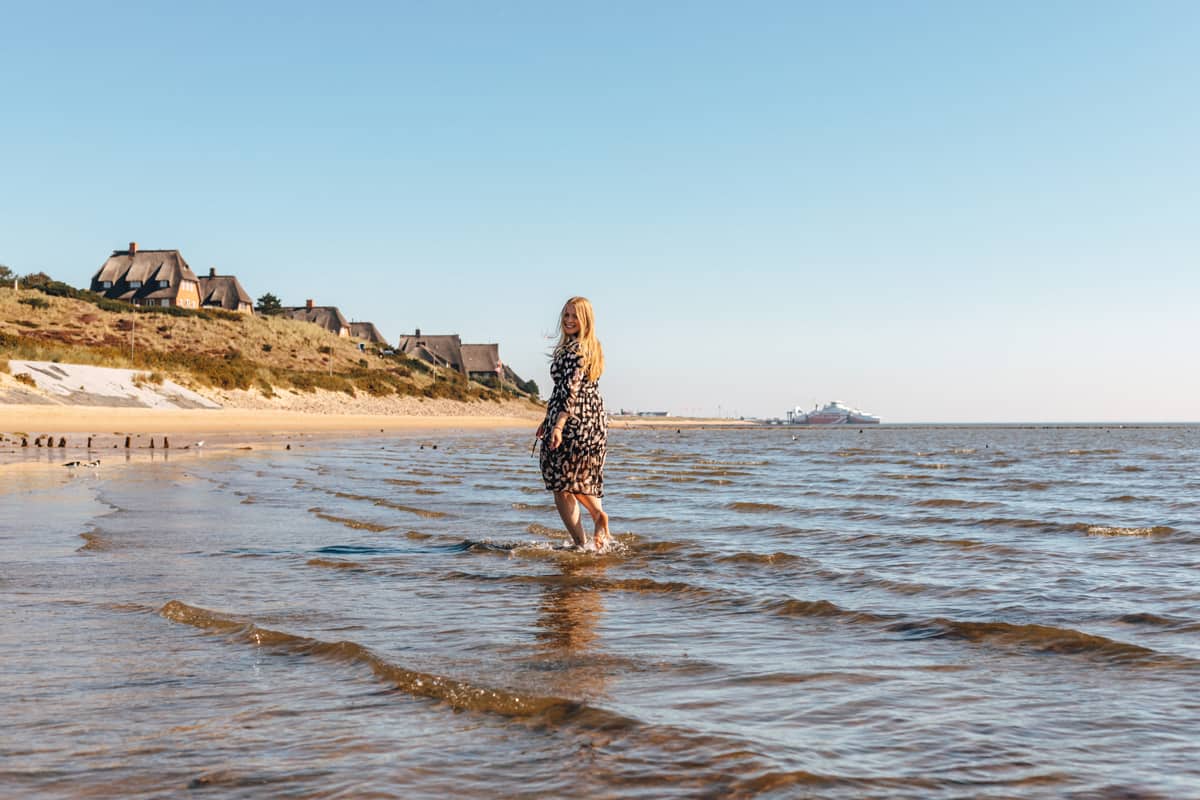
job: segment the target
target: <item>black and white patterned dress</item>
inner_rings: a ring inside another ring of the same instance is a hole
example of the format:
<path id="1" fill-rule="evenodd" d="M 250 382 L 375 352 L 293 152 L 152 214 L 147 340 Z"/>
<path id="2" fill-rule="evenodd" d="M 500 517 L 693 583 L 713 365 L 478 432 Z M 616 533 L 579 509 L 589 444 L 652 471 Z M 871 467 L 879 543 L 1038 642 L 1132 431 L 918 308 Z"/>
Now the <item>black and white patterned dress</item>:
<path id="1" fill-rule="evenodd" d="M 603 497 L 603 468 L 606 456 L 607 426 L 603 403 L 596 381 L 589 381 L 582 366 L 577 341 L 572 341 L 555 351 L 550 370 L 554 385 L 547 407 L 540 456 L 540 465 L 546 489 L 556 492 L 567 492 Z M 561 445 L 552 451 L 549 446 L 552 428 L 559 414 L 565 410 L 568 414 Z"/>

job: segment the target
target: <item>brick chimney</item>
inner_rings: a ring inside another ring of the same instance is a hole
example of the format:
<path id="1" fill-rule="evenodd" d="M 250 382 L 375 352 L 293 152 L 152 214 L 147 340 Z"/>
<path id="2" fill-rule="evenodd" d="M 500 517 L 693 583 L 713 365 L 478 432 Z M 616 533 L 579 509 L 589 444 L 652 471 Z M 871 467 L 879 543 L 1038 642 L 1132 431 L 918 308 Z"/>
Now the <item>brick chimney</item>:
<path id="1" fill-rule="evenodd" d="M 308 310 L 312 310 L 314 305 L 314 301 L 311 299 L 307 299 L 306 302 L 306 309 Z"/>
<path id="2" fill-rule="evenodd" d="M 420 329 L 415 327 L 415 331 L 414 336 L 419 338 L 421 335 Z"/>
<path id="3" fill-rule="evenodd" d="M 209 273 L 209 277 L 211 278 L 216 277 L 216 271 L 215 267 L 210 267 Z"/>
<path id="4" fill-rule="evenodd" d="M 129 255 L 136 255 L 138 248 L 137 242 L 129 242 Z"/>

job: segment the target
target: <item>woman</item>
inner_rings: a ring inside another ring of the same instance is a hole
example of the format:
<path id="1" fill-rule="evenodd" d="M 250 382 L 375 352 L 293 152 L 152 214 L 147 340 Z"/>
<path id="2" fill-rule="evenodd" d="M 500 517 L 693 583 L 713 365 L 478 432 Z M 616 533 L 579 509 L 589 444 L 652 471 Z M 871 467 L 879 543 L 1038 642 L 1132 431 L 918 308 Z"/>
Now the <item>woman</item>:
<path id="1" fill-rule="evenodd" d="M 606 418 L 597 383 L 604 369 L 603 351 L 595 333 L 593 307 L 585 297 L 571 297 L 563 306 L 558 325 L 560 337 L 552 356 L 551 371 L 554 387 L 548 402 L 546 416 L 536 434 L 541 441 L 540 465 L 546 487 L 553 494 L 556 507 L 576 546 L 589 550 L 587 538 L 581 523 L 579 505 L 586 509 L 594 522 L 594 548 L 602 551 L 611 541 L 607 514 L 602 510 L 603 470 L 606 453 Z"/>

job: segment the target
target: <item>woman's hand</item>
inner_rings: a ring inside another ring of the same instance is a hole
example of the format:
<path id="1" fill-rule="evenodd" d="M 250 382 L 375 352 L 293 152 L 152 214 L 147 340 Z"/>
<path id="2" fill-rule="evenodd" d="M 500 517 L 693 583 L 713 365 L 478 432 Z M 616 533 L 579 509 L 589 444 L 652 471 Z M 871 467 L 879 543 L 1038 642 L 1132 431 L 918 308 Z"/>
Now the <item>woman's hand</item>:
<path id="1" fill-rule="evenodd" d="M 552 428 L 549 441 L 549 446 L 550 450 L 554 450 L 562 444 L 563 436 L 562 429 L 557 427 Z"/>

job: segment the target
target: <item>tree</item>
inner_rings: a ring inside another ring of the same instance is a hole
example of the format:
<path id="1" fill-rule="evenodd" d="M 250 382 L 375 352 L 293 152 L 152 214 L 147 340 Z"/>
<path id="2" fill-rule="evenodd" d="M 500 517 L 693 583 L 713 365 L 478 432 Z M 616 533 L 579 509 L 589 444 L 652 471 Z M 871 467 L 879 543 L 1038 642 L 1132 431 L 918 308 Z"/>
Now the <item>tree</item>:
<path id="1" fill-rule="evenodd" d="M 15 276 L 11 269 L 6 265 L 0 263 L 0 282 L 11 282 Z"/>
<path id="2" fill-rule="evenodd" d="M 53 282 L 52 278 L 44 272 L 26 274 L 21 280 L 22 286 L 26 288 L 41 288 Z"/>
<path id="3" fill-rule="evenodd" d="M 280 299 L 269 292 L 259 297 L 255 309 L 260 314 L 266 316 L 278 315 L 282 313 L 282 305 Z"/>

